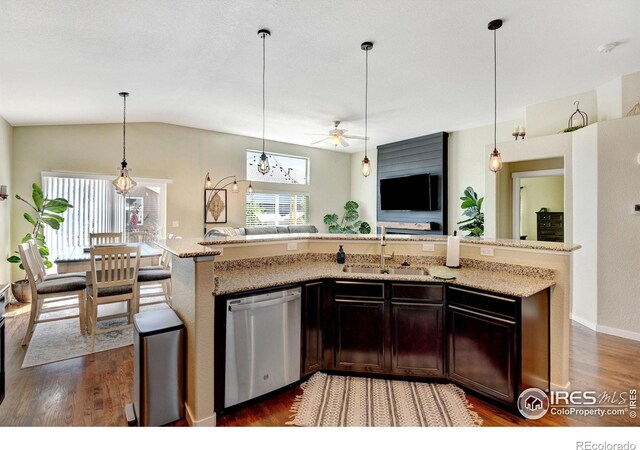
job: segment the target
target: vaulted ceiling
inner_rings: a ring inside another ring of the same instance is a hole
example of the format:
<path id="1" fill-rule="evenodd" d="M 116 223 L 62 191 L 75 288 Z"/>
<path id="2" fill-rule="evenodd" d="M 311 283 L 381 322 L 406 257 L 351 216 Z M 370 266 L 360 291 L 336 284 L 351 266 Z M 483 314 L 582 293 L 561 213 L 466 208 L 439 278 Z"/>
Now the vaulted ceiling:
<path id="1" fill-rule="evenodd" d="M 372 146 L 442 130 L 456 130 L 493 122 L 493 90 L 492 33 L 486 29 L 488 21 L 501 17 L 505 23 L 498 32 L 498 121 L 523 116 L 524 106 L 588 90 L 620 75 L 640 70 L 640 3 L 636 0 L 587 1 L 581 0 L 419 0 L 327 0 L 305 1 L 273 0 L 135 0 L 65 0 L 0 0 L 0 115 L 13 125 L 97 123 L 121 122 L 122 106 L 118 91 L 129 90 L 128 121 L 164 122 L 257 137 L 261 136 L 261 82 L 262 46 L 256 30 L 265 26 L 273 33 L 266 43 L 266 138 L 305 145 L 317 139 L 304 133 L 327 132 L 336 118 L 352 134 L 364 134 L 364 54 L 359 45 L 368 39 L 375 43 L 369 57 L 369 131 Z M 606 55 L 598 52 L 597 46 L 614 41 L 620 45 Z M 354 141 L 349 151 L 362 150 L 362 141 Z"/>

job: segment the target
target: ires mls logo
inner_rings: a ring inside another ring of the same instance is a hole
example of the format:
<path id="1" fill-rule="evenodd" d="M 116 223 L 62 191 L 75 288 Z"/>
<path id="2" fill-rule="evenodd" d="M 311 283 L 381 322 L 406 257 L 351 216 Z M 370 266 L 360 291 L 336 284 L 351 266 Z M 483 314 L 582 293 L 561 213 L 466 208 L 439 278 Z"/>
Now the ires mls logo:
<path id="1" fill-rule="evenodd" d="M 542 390 L 537 388 L 528 388 L 521 393 L 518 399 L 517 406 L 522 416 L 528 419 L 538 419 L 544 416 L 547 412 L 549 408 L 549 400 L 546 393 Z"/>

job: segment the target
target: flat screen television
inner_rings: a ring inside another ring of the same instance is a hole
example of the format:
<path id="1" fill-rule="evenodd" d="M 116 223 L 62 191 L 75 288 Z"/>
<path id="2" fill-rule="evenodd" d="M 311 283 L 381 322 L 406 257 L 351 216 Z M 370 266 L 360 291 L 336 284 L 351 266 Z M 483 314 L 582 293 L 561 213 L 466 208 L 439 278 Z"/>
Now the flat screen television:
<path id="1" fill-rule="evenodd" d="M 392 178 L 381 179 L 379 187 L 380 192 L 381 211 L 431 211 L 438 210 L 438 179 L 437 175 L 423 174 L 414 175 Z"/>

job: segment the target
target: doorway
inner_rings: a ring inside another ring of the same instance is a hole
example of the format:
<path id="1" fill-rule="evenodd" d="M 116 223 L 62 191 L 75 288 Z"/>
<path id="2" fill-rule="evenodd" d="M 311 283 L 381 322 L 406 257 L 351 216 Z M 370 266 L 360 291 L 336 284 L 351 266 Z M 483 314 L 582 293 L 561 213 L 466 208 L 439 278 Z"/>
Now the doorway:
<path id="1" fill-rule="evenodd" d="M 513 239 L 543 241 L 564 241 L 564 169 L 550 169 L 512 173 L 513 183 L 513 205 L 512 209 Z"/>

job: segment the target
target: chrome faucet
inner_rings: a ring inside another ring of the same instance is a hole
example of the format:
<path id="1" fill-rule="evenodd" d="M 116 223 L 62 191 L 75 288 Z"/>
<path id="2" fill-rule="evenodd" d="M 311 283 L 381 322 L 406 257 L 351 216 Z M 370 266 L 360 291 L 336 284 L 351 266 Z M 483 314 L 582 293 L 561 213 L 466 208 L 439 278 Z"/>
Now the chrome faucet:
<path id="1" fill-rule="evenodd" d="M 386 241 L 386 237 L 385 226 L 381 226 L 381 237 L 380 246 L 381 250 L 380 251 L 380 262 L 381 268 L 384 272 L 385 268 L 385 262 L 387 259 L 391 259 L 394 257 L 395 253 L 393 251 L 392 255 L 386 255 L 385 253 Z"/>

